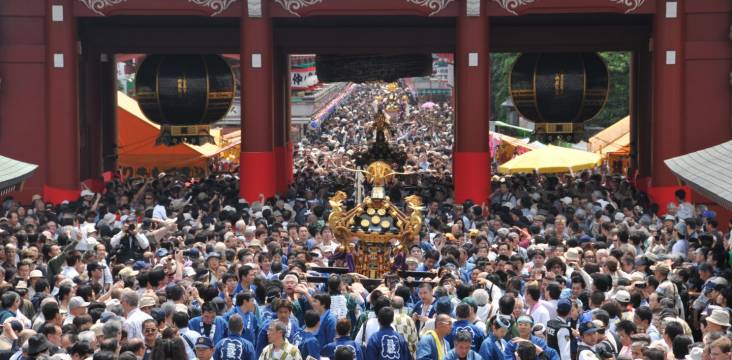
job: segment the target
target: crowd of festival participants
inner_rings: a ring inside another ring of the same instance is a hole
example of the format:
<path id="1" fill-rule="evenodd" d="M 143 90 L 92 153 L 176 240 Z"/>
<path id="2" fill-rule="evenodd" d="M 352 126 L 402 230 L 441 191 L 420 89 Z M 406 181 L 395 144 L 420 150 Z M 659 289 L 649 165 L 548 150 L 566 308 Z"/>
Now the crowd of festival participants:
<path id="1" fill-rule="evenodd" d="M 655 204 L 624 179 L 583 172 L 574 176 L 519 175 L 494 178 L 492 198 L 487 203 L 452 202 L 450 173 L 451 107 L 440 103 L 430 110 L 408 105 L 392 123 L 391 142 L 407 153 L 405 172 L 386 192 L 397 205 L 408 194 L 420 195 L 425 202 L 423 233 L 406 251 L 405 270 L 436 272 L 433 281 L 396 278 L 371 290 L 361 284 L 361 274 L 315 274 L 311 267 L 341 266 L 339 241 L 327 226 L 328 198 L 337 190 L 354 191 L 353 154 L 365 149 L 374 110 L 372 102 L 382 89 L 374 85 L 363 85 L 318 129 L 311 131 L 297 147 L 295 183 L 283 198 L 240 199 L 236 174 L 215 174 L 195 182 L 170 173 L 147 179 L 113 180 L 102 194 L 84 190 L 78 200 L 51 205 L 38 196 L 26 205 L 5 198 L 0 219 L 0 359 L 183 360 L 299 360 L 324 358 L 342 360 L 574 360 L 612 359 L 674 360 L 731 360 L 730 315 L 732 304 L 729 233 L 721 231 L 714 212 L 690 203 L 682 190 L 670 204 Z M 326 283 L 307 282 L 309 275 L 328 276 Z"/>

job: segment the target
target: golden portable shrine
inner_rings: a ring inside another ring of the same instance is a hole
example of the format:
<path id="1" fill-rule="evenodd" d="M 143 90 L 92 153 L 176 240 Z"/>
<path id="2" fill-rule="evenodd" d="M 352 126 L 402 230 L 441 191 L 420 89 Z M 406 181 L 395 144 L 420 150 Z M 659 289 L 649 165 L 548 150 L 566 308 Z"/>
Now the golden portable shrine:
<path id="1" fill-rule="evenodd" d="M 404 174 L 396 171 L 387 161 L 401 158 L 388 147 L 385 135 L 388 131 L 388 116 L 383 109 L 377 113 L 374 123 L 376 138 L 367 155 L 362 156 L 361 159 L 376 158 L 362 170 L 350 170 L 363 173 L 366 180 L 372 187 L 371 195 L 347 211 L 343 205 L 348 196 L 340 190 L 329 200 L 332 210 L 327 222 L 341 246 L 341 254 L 349 258 L 355 272 L 372 279 L 382 278 L 388 273 L 399 268 L 414 238 L 419 235 L 422 224 L 422 202 L 420 197 L 412 195 L 404 199 L 409 212 L 405 212 L 392 202 L 386 194 L 385 186 L 397 175 Z M 355 247 L 353 239 L 357 240 Z"/>

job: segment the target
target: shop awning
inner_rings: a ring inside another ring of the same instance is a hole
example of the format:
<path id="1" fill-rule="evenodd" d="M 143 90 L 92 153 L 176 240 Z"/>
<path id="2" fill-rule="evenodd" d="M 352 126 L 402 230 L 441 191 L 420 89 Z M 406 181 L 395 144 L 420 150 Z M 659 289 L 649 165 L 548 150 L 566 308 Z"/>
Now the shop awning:
<path id="1" fill-rule="evenodd" d="M 665 163 L 674 174 L 687 183 L 693 190 L 714 201 L 720 205 L 728 209 L 732 209 L 732 164 L 729 160 L 732 156 L 732 140 L 724 143 L 708 148 L 677 157 L 665 160 Z"/>
<path id="2" fill-rule="evenodd" d="M 0 195 L 4 195 L 13 191 L 21 190 L 23 183 L 38 167 L 38 165 L 27 163 L 2 156 L 0 156 Z"/>
<path id="3" fill-rule="evenodd" d="M 593 168 L 600 164 L 602 158 L 599 154 L 568 148 L 551 145 L 546 146 L 546 147 L 530 151 L 518 156 L 507 162 L 499 166 L 498 172 L 504 174 L 527 173 L 531 173 L 535 171 L 539 173 L 569 173 Z"/>
<path id="4" fill-rule="evenodd" d="M 117 136 L 118 148 L 118 165 L 121 169 L 123 177 L 153 175 L 159 172 L 179 171 L 185 173 L 191 173 L 193 177 L 203 177 L 208 169 L 208 158 L 218 151 L 218 146 L 212 144 L 194 145 L 185 143 L 172 146 L 155 145 L 160 132 L 160 126 L 147 119 L 140 109 L 136 101 L 122 92 L 117 92 L 118 103 L 117 110 L 118 132 Z"/>
<path id="5" fill-rule="evenodd" d="M 627 116 L 598 133 L 589 139 L 589 151 L 603 155 L 621 150 L 624 147 L 630 145 L 630 117 Z"/>

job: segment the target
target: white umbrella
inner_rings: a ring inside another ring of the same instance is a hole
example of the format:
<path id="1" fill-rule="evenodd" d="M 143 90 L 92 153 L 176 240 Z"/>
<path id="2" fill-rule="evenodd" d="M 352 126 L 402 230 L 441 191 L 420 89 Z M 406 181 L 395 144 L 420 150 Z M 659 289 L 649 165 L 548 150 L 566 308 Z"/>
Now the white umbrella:
<path id="1" fill-rule="evenodd" d="M 420 106 L 420 108 L 425 109 L 432 109 L 436 104 L 433 102 L 429 101 L 424 103 Z"/>

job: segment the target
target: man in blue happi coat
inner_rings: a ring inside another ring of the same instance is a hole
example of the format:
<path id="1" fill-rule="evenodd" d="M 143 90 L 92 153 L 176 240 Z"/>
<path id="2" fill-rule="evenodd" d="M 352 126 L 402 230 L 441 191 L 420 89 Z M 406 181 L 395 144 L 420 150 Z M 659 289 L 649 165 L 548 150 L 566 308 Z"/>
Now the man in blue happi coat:
<path id="1" fill-rule="evenodd" d="M 286 328 L 284 336 L 291 344 L 294 342 L 294 338 L 301 330 L 291 317 L 292 309 L 292 305 L 290 301 L 286 299 L 276 299 L 273 303 L 272 307 L 277 317 L 266 319 L 263 326 L 260 328 L 255 347 L 257 354 L 261 354 L 264 348 L 268 345 L 269 341 L 267 335 L 267 331 L 271 322 L 278 320 L 283 323 Z"/>
<path id="2" fill-rule="evenodd" d="M 461 303 L 456 308 L 456 314 L 457 320 L 453 324 L 451 333 L 446 338 L 451 347 L 454 347 L 454 339 L 457 333 L 461 331 L 465 331 L 471 336 L 472 342 L 472 350 L 478 352 L 485 337 L 484 332 L 470 321 L 472 307 L 467 303 Z"/>
<path id="3" fill-rule="evenodd" d="M 506 315 L 498 314 L 490 321 L 491 325 L 491 330 L 489 335 L 485 339 L 480 347 L 479 354 L 483 360 L 503 360 L 503 352 L 506 346 L 507 342 L 505 339 L 506 335 L 511 329 L 511 318 Z"/>
<path id="4" fill-rule="evenodd" d="M 385 307 L 380 309 L 377 318 L 380 326 L 380 330 L 373 334 L 368 340 L 365 355 L 366 359 L 373 360 L 412 360 L 408 350 L 406 341 L 402 335 L 398 333 L 391 327 L 394 317 L 394 310 L 390 307 Z"/>
<path id="5" fill-rule="evenodd" d="M 445 357 L 450 350 L 450 344 L 445 338 L 452 331 L 452 320 L 449 315 L 441 313 L 436 316 L 435 321 L 435 329 L 427 331 L 420 339 L 417 345 L 416 358 L 418 360 L 444 360 Z"/>
<path id="6" fill-rule="evenodd" d="M 320 326 L 317 333 L 317 337 L 321 347 L 326 345 L 333 341 L 335 337 L 335 333 L 336 321 L 335 316 L 332 315 L 330 311 L 331 299 L 329 294 L 325 293 L 318 293 L 311 297 L 311 306 L 316 312 L 320 314 Z"/>
<path id="7" fill-rule="evenodd" d="M 547 346 L 546 342 L 542 338 L 532 335 L 532 330 L 534 323 L 533 318 L 528 315 L 520 315 L 516 321 L 516 324 L 519 336 L 506 344 L 503 354 L 503 360 L 516 360 L 515 352 L 518 347 L 518 343 L 522 341 L 529 341 L 542 350 L 550 360 L 559 360 L 558 354 L 554 350 Z"/>
<path id="8" fill-rule="evenodd" d="M 211 339 L 214 344 L 216 344 L 226 336 L 228 331 L 228 325 L 226 320 L 222 317 L 217 315 L 217 310 L 216 305 L 212 302 L 203 303 L 202 310 L 202 315 L 192 318 L 189 322 L 189 329 L 198 332 L 201 336 L 205 336 Z"/>
<path id="9" fill-rule="evenodd" d="M 346 317 L 337 321 L 336 326 L 336 330 L 337 336 L 334 341 L 328 344 L 321 349 L 321 356 L 326 357 L 330 359 L 334 359 L 337 350 L 342 347 L 350 348 L 354 356 L 353 360 L 365 360 L 361 346 L 350 338 L 351 328 L 351 322 Z"/>
<path id="10" fill-rule="evenodd" d="M 257 358 L 254 347 L 251 342 L 241 336 L 244 325 L 242 318 L 237 313 L 228 320 L 228 329 L 229 335 L 216 344 L 213 355 L 213 360 L 256 360 Z"/>
<path id="11" fill-rule="evenodd" d="M 473 344 L 474 339 L 468 331 L 462 330 L 455 335 L 453 340 L 454 344 L 454 348 L 448 352 L 444 359 L 445 360 L 482 360 L 481 356 L 475 351 L 471 349 Z"/>
<path id="12" fill-rule="evenodd" d="M 236 295 L 235 302 L 237 305 L 223 315 L 224 319 L 228 321 L 233 315 L 238 315 L 242 318 L 244 325 L 242 336 L 254 345 L 256 343 L 256 339 L 258 332 L 258 321 L 256 315 L 256 301 L 252 292 L 248 291 L 242 291 Z"/>
<path id="13" fill-rule="evenodd" d="M 314 310 L 307 310 L 304 315 L 304 320 L 306 328 L 294 335 L 292 344 L 298 347 L 302 358 L 302 359 L 306 359 L 309 355 L 315 359 L 319 359 L 321 347 L 317 338 L 316 335 L 318 331 L 318 326 L 320 322 L 320 315 Z"/>

